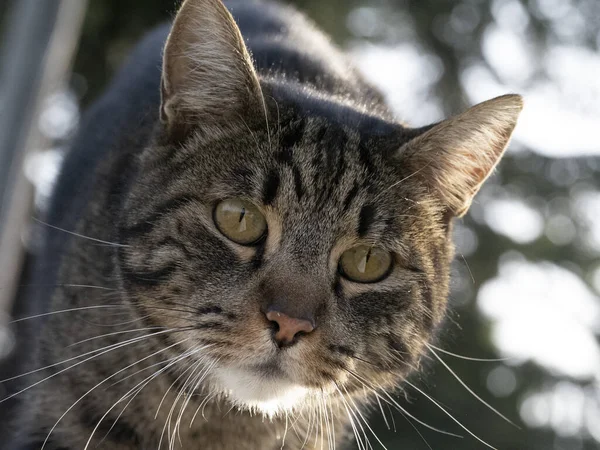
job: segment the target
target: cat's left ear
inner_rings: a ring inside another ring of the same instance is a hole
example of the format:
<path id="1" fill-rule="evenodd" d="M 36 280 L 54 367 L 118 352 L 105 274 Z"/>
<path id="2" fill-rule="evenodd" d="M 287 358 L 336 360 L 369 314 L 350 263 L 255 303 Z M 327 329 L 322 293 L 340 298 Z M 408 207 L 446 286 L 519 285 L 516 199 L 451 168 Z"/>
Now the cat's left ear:
<path id="1" fill-rule="evenodd" d="M 459 115 L 439 123 L 421 135 L 413 139 L 403 146 L 397 156 L 408 169 L 410 174 L 425 183 L 429 188 L 441 201 L 451 216 L 460 217 L 466 213 L 474 196 L 495 167 L 507 147 L 523 105 L 522 97 L 518 95 L 505 95 L 479 104 Z"/>
<path id="2" fill-rule="evenodd" d="M 161 119 L 169 129 L 185 127 L 195 123 L 210 123 L 215 121 L 231 119 L 234 115 L 243 113 L 245 109 L 256 106 L 262 99 L 260 84 L 241 34 L 232 16 L 220 0 L 185 0 L 180 8 L 165 46 L 163 62 Z"/>

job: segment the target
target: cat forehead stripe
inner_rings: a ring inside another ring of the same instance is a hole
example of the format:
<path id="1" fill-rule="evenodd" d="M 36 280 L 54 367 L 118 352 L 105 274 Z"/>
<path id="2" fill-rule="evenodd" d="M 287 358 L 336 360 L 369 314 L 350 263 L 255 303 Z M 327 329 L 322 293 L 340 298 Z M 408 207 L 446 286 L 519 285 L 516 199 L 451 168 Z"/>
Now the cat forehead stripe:
<path id="1" fill-rule="evenodd" d="M 348 59 L 312 22 L 291 7 L 265 2 L 228 2 L 230 10 L 219 0 L 184 0 L 173 23 L 157 28 L 144 38 L 100 101 L 86 113 L 71 150 L 67 152 L 49 203 L 47 230 L 34 260 L 26 293 L 49 312 L 21 319 L 18 323 L 44 321 L 30 336 L 36 344 L 19 355 L 33 371 L 13 376 L 10 381 L 26 380 L 23 389 L 0 398 L 3 409 L 11 399 L 22 400 L 15 427 L 35 448 L 72 449 L 259 449 L 314 450 L 345 446 L 353 431 L 360 447 L 370 447 L 355 420 L 371 430 L 366 412 L 382 393 L 387 397 L 421 369 L 423 357 L 445 321 L 449 287 L 453 219 L 465 214 L 475 194 L 501 158 L 522 106 L 520 96 L 506 96 L 482 103 L 451 119 L 413 130 L 396 121 L 382 94 L 365 80 Z"/>

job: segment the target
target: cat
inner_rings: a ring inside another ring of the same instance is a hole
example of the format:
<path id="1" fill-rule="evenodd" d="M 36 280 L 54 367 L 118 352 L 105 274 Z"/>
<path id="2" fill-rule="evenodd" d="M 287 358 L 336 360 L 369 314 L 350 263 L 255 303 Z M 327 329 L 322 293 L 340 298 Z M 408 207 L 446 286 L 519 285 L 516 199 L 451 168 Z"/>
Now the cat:
<path id="1" fill-rule="evenodd" d="M 264 2 L 223 3 L 219 0 L 185 0 L 172 25 L 160 27 L 145 37 L 105 94 L 87 114 L 59 175 L 47 217 L 46 240 L 35 270 L 41 286 L 55 286 L 37 294 L 37 302 L 49 301 L 48 313 L 36 319 L 39 329 L 32 365 L 35 371 L 12 396 L 24 398 L 18 421 L 22 449 L 153 449 L 254 450 L 340 448 L 355 438 L 363 442 L 370 429 L 362 412 L 365 405 L 390 399 L 386 396 L 420 368 L 420 358 L 445 319 L 452 249 L 452 220 L 465 214 L 477 191 L 496 166 L 508 144 L 523 104 L 520 95 L 507 95 L 484 102 L 442 122 L 412 129 L 397 121 L 379 91 L 361 77 L 341 52 L 305 17 L 290 7 Z"/>

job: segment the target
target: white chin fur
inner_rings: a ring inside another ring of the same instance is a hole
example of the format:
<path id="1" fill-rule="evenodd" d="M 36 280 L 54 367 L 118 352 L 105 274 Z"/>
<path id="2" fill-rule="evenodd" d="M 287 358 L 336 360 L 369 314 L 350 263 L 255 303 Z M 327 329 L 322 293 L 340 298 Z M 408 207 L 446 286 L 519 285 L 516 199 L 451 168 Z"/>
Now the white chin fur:
<path id="1" fill-rule="evenodd" d="M 266 377 L 243 370 L 228 368 L 217 368 L 214 373 L 214 378 L 219 389 L 227 395 L 230 401 L 239 407 L 259 412 L 271 417 L 297 409 L 301 406 L 310 393 L 310 389 L 297 385 L 290 381 Z"/>

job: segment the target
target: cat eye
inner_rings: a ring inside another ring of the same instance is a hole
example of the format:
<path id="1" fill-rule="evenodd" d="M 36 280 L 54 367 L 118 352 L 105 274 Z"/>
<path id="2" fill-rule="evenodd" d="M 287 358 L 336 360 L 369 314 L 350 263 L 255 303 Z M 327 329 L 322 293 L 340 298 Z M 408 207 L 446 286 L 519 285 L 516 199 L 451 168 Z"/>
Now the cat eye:
<path id="1" fill-rule="evenodd" d="M 225 200 L 219 203 L 214 210 L 214 221 L 219 231 L 230 240 L 241 245 L 255 245 L 266 234 L 267 228 L 267 223 L 264 216 L 255 205 L 245 200 L 238 198 L 234 198 Z"/>
<path id="2" fill-rule="evenodd" d="M 339 270 L 344 277 L 352 281 L 360 283 L 371 283 L 380 281 L 388 275 L 392 267 L 392 255 L 387 251 L 381 248 L 367 245 L 359 245 L 344 252 L 339 261 Z"/>

